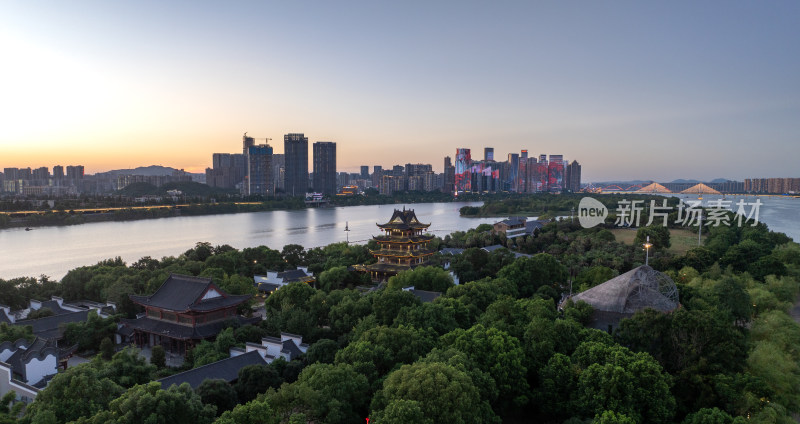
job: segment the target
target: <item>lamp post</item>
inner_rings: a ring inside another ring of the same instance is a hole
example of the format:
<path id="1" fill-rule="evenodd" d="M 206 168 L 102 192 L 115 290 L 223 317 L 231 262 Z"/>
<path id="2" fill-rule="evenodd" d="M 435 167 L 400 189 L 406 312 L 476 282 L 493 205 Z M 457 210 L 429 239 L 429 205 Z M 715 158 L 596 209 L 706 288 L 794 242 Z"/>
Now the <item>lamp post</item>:
<path id="1" fill-rule="evenodd" d="M 646 241 L 643 245 L 646 250 L 646 264 L 644 264 L 649 266 L 649 249 L 653 246 L 649 241 L 649 236 L 647 236 Z"/>

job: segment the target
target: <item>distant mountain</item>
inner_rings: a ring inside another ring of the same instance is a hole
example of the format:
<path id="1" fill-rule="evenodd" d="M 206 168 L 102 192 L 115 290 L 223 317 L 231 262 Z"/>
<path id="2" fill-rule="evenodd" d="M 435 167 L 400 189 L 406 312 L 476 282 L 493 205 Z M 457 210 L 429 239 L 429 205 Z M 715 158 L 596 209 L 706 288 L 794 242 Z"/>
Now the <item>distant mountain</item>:
<path id="1" fill-rule="evenodd" d="M 698 180 L 692 179 L 677 179 L 672 181 L 669 183 L 680 184 L 685 184 L 689 183 L 690 184 L 695 184 L 703 182 Z"/>
<path id="2" fill-rule="evenodd" d="M 615 181 L 593 182 L 592 184 L 599 186 L 619 185 L 621 186 L 644 185 L 650 184 L 654 181 L 651 180 L 632 180 L 630 181 Z"/>
<path id="3" fill-rule="evenodd" d="M 174 175 L 175 172 L 180 172 L 181 170 L 175 168 L 156 165 L 150 165 L 152 166 L 139 167 L 132 169 L 120 169 L 94 174 L 98 176 L 110 176 L 112 177 L 120 175 L 132 175 L 155 176 L 165 176 Z M 191 176 L 193 181 L 205 183 L 205 173 L 186 173 Z"/>
<path id="4" fill-rule="evenodd" d="M 175 172 L 180 170 L 174 168 L 157 165 L 150 165 L 152 166 L 139 167 L 132 169 L 123 169 L 113 170 L 97 174 L 112 175 L 133 175 L 156 176 L 160 176 L 173 175 Z"/>

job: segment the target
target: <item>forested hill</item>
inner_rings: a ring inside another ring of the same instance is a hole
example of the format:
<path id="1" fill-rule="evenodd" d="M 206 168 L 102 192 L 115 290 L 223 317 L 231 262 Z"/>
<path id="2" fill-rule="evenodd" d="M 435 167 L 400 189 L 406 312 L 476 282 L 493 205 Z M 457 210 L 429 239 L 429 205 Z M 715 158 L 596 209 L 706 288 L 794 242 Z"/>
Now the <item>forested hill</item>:
<path id="1" fill-rule="evenodd" d="M 680 293 L 680 308 L 668 313 L 645 310 L 624 321 L 613 334 L 584 327 L 593 311 L 583 302 L 558 311 L 556 304 L 571 282 L 575 291 L 586 289 L 643 264 L 645 253 L 639 245 L 618 241 L 610 228 L 582 229 L 576 222 L 551 222 L 528 239 L 512 243 L 533 256 L 516 258 L 505 248 L 488 253 L 478 247 L 507 241 L 483 227 L 437 239 L 434 246 L 461 247 L 464 253 L 451 257 L 436 255 L 435 265 L 448 262 L 463 284 L 454 286 L 447 272 L 437 267 L 425 267 L 396 276 L 384 289 L 367 292 L 356 289 L 369 283 L 349 266 L 372 261 L 368 246 L 338 244 L 307 250 L 292 244 L 278 251 L 265 247 L 240 250 L 201 243 L 178 257 L 144 258 L 130 265 L 116 259 L 70 271 L 60 283 L 22 279 L 0 282 L 0 302 L 16 309 L 30 297 L 45 298 L 55 293 L 67 299 L 116 300 L 123 314 L 133 316 L 138 310 L 126 299 L 129 293 L 152 294 L 170 273 L 210 276 L 229 294 L 253 293 L 252 275 L 307 264 L 317 277 L 316 287 L 298 283 L 279 289 L 265 300 L 265 319 L 259 326 L 229 327 L 213 342 L 203 342 L 188 356 L 185 368 L 196 367 L 227 357 L 229 347 L 284 332 L 301 335 L 312 346 L 301 360 L 244 368 L 235 384 L 208 381 L 195 391 L 187 386 L 164 389 L 146 382 L 176 372 L 157 359 L 150 365 L 127 350 L 115 354 L 106 341 L 117 327 L 110 321 L 96 320 L 70 327 L 67 342 L 82 343 L 81 350 L 101 352 L 93 361 L 61 372 L 28 408 L 20 422 L 110 422 L 275 423 L 355 423 L 359 422 L 392 423 L 747 423 L 791 423 L 791 414 L 800 412 L 800 328 L 787 313 L 799 294 L 800 246 L 761 225 L 710 228 L 702 246 L 678 253 L 670 249 L 667 229 L 650 252 L 650 265 L 672 277 Z M 398 289 L 407 285 L 444 293 L 432 303 L 422 303 L 412 293 Z M 1 341 L 20 336 L 3 325 Z M 4 414 L 2 422 L 14 422 L 14 415 Z"/>

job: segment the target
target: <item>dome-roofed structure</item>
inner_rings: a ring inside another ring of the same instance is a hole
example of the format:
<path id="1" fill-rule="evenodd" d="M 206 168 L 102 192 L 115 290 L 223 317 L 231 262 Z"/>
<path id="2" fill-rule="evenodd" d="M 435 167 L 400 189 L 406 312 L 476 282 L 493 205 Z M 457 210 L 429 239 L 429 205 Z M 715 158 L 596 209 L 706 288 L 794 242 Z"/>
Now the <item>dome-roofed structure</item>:
<path id="1" fill-rule="evenodd" d="M 643 309 L 650 308 L 665 312 L 671 311 L 679 307 L 679 294 L 675 284 L 670 277 L 646 265 L 642 265 L 592 288 L 571 297 L 574 302 L 585 301 L 594 308 L 593 322 L 589 325 L 595 328 L 604 329 L 616 326 L 620 319 L 628 317 Z"/>

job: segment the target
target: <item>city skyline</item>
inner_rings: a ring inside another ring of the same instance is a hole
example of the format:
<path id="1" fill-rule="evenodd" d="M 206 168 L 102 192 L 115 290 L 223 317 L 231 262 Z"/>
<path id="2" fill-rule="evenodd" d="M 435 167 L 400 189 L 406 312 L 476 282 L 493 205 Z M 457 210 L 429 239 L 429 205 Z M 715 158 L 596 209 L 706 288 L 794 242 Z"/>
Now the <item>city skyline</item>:
<path id="1" fill-rule="evenodd" d="M 800 35 L 800 4 L 780 1 L 765 5 L 741 2 L 602 3 L 527 3 L 389 4 L 352 3 L 305 8 L 291 4 L 184 5 L 149 2 L 130 4 L 86 1 L 81 6 L 32 2 L 7 4 L 0 20 L 0 45 L 10 65 L 0 70 L 5 92 L 0 104 L 5 123 L 0 130 L 0 168 L 83 164 L 87 173 L 157 164 L 199 172 L 211 165 L 211 153 L 235 151 L 241 132 L 267 138 L 280 154 L 280 135 L 302 131 L 311 143 L 327 140 L 337 143 L 340 170 L 357 172 L 360 165 L 430 163 L 441 173 L 441 159 L 463 146 L 478 152 L 493 146 L 495 159 L 526 149 L 535 155 L 559 153 L 584 165 L 583 181 L 646 179 L 658 180 L 769 177 L 793 177 L 800 110 L 799 58 L 792 44 Z"/>

